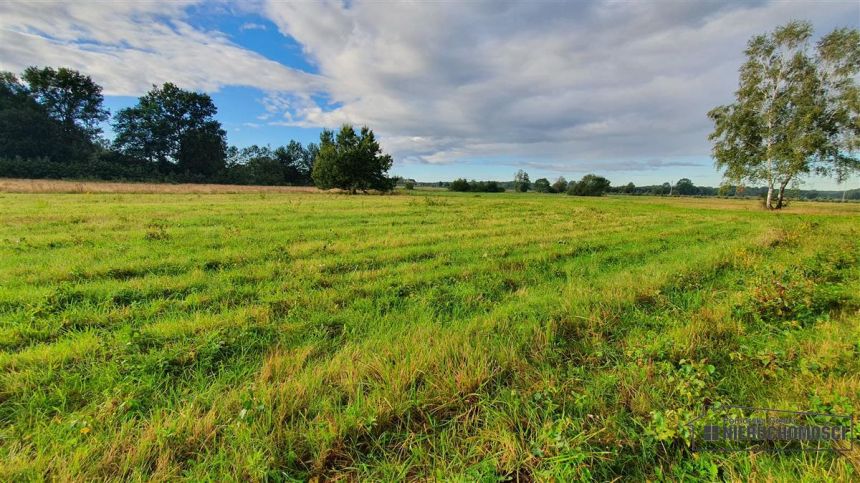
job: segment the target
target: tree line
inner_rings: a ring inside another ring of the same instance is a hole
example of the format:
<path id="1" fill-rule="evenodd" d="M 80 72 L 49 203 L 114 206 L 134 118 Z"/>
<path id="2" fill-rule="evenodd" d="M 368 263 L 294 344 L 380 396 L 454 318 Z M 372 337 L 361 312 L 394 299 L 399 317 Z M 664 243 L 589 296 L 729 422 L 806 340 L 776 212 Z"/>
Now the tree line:
<path id="1" fill-rule="evenodd" d="M 20 75 L 0 71 L 0 177 L 45 178 L 86 178 L 255 184 L 315 185 L 323 189 L 338 188 L 350 191 L 393 190 L 396 180 L 387 176 L 393 158 L 383 153 L 371 130 L 344 125 L 337 133 L 324 129 L 319 144 L 304 146 L 294 141 L 276 148 L 253 146 L 242 149 L 227 146 L 225 131 L 215 117 L 218 108 L 207 94 L 184 90 L 171 83 L 154 86 L 133 105 L 112 115 L 103 106 L 102 88 L 88 76 L 69 68 L 30 67 Z M 632 194 L 749 196 L 754 190 L 741 187 L 763 183 L 766 208 L 777 209 L 784 207 L 787 189 L 807 174 L 830 176 L 842 183 L 860 169 L 860 92 L 856 82 L 860 69 L 860 31 L 846 28 L 834 30 L 812 45 L 813 32 L 810 23 L 794 21 L 748 41 L 734 102 L 711 110 L 713 151 L 716 167 L 724 172 L 726 183 L 718 189 L 695 187 L 689 179 L 643 189 L 630 184 L 613 189 L 607 179 L 592 173 L 575 182 L 560 178 L 551 184 L 545 177 L 532 182 L 521 169 L 510 182 L 456 180 L 447 185 L 453 191 L 493 192 L 507 190 L 597 196 L 610 192 Z M 114 140 L 104 139 L 100 125 L 111 119 Z"/>
<path id="2" fill-rule="evenodd" d="M 122 109 L 112 116 L 103 104 L 102 88 L 88 76 L 69 68 L 29 67 L 19 76 L 10 72 L 0 72 L 0 176 L 28 178 L 83 178 L 277 185 L 308 185 L 313 183 L 313 164 L 321 148 L 312 142 L 307 147 L 293 140 L 281 147 L 253 146 L 245 148 L 228 147 L 225 130 L 216 118 L 217 108 L 208 94 L 184 90 L 171 83 L 155 86 L 137 100 L 136 105 Z M 115 139 L 105 139 L 100 125 L 110 119 Z"/>
<path id="3" fill-rule="evenodd" d="M 600 196 L 610 191 L 610 182 L 606 178 L 592 174 L 585 175 L 580 181 L 567 181 L 564 177 L 560 177 L 552 184 L 545 178 L 541 178 L 532 183 L 527 172 L 520 169 L 516 174 L 512 182 L 484 181 L 468 181 L 464 178 L 460 178 L 448 183 L 441 182 L 440 186 L 447 187 L 449 191 L 470 192 L 503 192 L 509 189 L 518 192 L 527 192 L 532 190 L 543 193 L 564 193 L 579 196 Z"/>
<path id="4" fill-rule="evenodd" d="M 562 175 L 552 183 L 546 178 L 540 178 L 531 183 L 527 172 L 520 170 L 511 181 L 477 181 L 460 178 L 450 182 L 429 182 L 419 183 L 414 180 L 397 179 L 407 189 L 412 189 L 416 186 L 446 188 L 450 191 L 465 192 L 502 192 L 509 190 L 520 192 L 534 191 L 539 193 L 558 194 L 558 193 L 579 196 L 601 196 L 605 194 L 613 194 L 647 196 L 681 196 L 759 198 L 765 200 L 768 190 L 768 186 L 748 186 L 725 183 L 717 187 L 696 185 L 688 178 L 682 178 L 674 183 L 666 182 L 661 184 L 637 186 L 631 182 L 613 187 L 606 178 L 592 174 L 584 176 L 579 182 L 573 181 L 568 182 Z M 810 200 L 860 200 L 860 189 L 835 191 L 831 190 L 810 190 L 792 189 L 792 198 Z"/>

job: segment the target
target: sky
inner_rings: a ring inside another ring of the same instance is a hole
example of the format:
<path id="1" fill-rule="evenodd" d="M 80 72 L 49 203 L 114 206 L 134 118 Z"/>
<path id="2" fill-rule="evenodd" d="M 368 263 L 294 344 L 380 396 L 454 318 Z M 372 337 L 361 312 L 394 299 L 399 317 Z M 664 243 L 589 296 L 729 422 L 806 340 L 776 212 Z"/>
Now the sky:
<path id="1" fill-rule="evenodd" d="M 592 172 L 608 177 L 615 184 L 655 185 L 688 177 L 698 185 L 719 185 L 722 176 L 714 168 L 707 137 L 713 127 L 705 113 L 732 100 L 747 39 L 793 19 L 809 20 L 819 36 L 837 27 L 860 27 L 859 1 L 576 1 L 422 1 L 412 2 L 354 1 L 109 1 L 43 2 L 2 0 L 0 4 L 0 70 L 19 72 L 30 65 L 71 67 L 89 75 L 104 88 L 105 104 L 113 112 L 131 105 L 154 84 L 173 82 L 181 87 L 210 93 L 219 109 L 218 116 L 234 146 L 318 142 L 320 130 L 347 123 L 370 126 L 395 162 L 391 173 L 425 182 L 458 178 L 509 180 L 519 168 L 538 177 L 575 179 Z M 805 189 L 844 189 L 831 180 L 808 178 Z M 856 176 L 846 186 L 860 187 Z"/>

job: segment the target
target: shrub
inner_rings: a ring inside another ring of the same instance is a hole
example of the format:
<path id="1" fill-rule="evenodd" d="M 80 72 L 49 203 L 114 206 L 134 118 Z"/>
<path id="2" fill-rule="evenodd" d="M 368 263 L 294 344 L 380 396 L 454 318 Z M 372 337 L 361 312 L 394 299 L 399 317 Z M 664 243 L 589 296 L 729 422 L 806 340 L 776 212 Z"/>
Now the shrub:
<path id="1" fill-rule="evenodd" d="M 468 181 L 462 178 L 460 178 L 451 182 L 448 188 L 451 191 L 465 192 L 470 191 L 470 185 Z"/>
<path id="2" fill-rule="evenodd" d="M 601 196 L 609 189 L 610 183 L 608 179 L 592 174 L 588 174 L 582 178 L 578 183 L 570 182 L 568 187 L 567 194 L 578 196 Z"/>
<path id="3" fill-rule="evenodd" d="M 534 181 L 534 191 L 542 193 L 548 193 L 552 192 L 552 188 L 547 178 L 540 178 Z"/>

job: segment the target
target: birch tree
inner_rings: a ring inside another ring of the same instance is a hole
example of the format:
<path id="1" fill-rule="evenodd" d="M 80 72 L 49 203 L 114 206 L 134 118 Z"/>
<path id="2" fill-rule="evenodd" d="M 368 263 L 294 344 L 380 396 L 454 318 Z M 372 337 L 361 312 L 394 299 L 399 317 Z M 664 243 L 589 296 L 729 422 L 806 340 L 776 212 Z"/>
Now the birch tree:
<path id="1" fill-rule="evenodd" d="M 716 125 L 711 137 L 716 165 L 730 182 L 767 183 L 766 208 L 771 209 L 783 208 L 786 186 L 811 173 L 844 179 L 860 167 L 856 154 L 860 132 L 858 93 L 856 79 L 860 64 L 860 34 L 854 29 L 837 29 L 820 40 L 815 48 L 811 48 L 812 28 L 808 22 L 790 22 L 769 34 L 752 37 L 745 51 L 747 59 L 740 70 L 739 84 L 734 103 L 718 107 L 707 113 Z"/>

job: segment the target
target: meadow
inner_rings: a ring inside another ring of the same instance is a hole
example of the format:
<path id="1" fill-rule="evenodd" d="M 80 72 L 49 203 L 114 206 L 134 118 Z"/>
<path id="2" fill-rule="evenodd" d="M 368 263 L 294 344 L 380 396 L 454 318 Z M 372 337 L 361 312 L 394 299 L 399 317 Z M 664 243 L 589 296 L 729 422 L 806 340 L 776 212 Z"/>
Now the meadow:
<path id="1" fill-rule="evenodd" d="M 795 203 L 780 213 L 764 212 L 755 201 L 629 197 L 581 198 L 561 195 L 413 193 L 388 196 L 354 196 L 308 192 L 88 193 L 0 193 L 0 480 L 80 479 L 225 480 L 591 480 L 858 480 L 860 448 L 840 453 L 692 453 L 686 424 L 705 406 L 717 403 L 854 414 L 860 404 L 860 204 Z"/>

